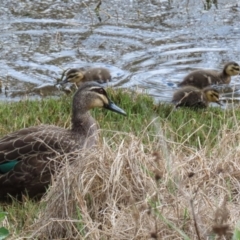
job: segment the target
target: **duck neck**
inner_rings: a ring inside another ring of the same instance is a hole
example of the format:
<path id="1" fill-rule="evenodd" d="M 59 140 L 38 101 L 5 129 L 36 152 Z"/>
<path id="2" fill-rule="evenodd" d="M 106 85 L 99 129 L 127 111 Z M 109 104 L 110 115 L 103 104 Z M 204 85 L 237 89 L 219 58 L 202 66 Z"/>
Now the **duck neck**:
<path id="1" fill-rule="evenodd" d="M 74 133 L 78 133 L 82 135 L 81 136 L 89 137 L 93 135 L 97 128 L 96 122 L 95 121 L 91 116 L 89 112 L 81 113 L 78 112 L 78 113 L 73 114 L 72 121 L 72 129 L 71 129 Z"/>
<path id="2" fill-rule="evenodd" d="M 219 72 L 218 78 L 221 79 L 221 83 L 223 83 L 228 84 L 231 80 L 231 76 L 230 76 L 227 74 L 225 68 L 220 74 Z"/>

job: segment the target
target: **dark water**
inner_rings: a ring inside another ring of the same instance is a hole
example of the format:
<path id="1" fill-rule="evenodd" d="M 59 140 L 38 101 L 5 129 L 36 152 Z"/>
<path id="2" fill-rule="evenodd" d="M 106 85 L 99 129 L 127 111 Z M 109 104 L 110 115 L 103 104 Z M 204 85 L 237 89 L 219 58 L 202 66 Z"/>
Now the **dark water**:
<path id="1" fill-rule="evenodd" d="M 0 77 L 3 91 L 0 95 L 0 100 L 18 100 L 26 96 L 36 96 L 40 93 L 44 95 L 58 95 L 60 92 L 51 88 L 64 69 L 75 67 L 89 67 L 99 66 L 106 67 L 110 70 L 113 77 L 112 85 L 116 87 L 125 87 L 138 88 L 151 94 L 159 101 L 169 101 L 176 86 L 189 71 L 198 68 L 206 68 L 221 69 L 226 62 L 233 61 L 240 63 L 240 3 L 236 0 L 219 0 L 217 4 L 204 5 L 204 0 L 190 0 L 186 1 L 178 0 L 111 0 L 103 1 L 98 16 L 94 10 L 97 5 L 98 1 L 84 0 L 27 1 L 0 0 L 1 27 L 0 42 Z M 240 76 L 235 76 L 226 91 L 232 97 L 232 89 L 236 90 L 235 98 L 238 99 Z M 41 92 L 37 89 L 31 90 L 35 87 L 42 88 Z"/>

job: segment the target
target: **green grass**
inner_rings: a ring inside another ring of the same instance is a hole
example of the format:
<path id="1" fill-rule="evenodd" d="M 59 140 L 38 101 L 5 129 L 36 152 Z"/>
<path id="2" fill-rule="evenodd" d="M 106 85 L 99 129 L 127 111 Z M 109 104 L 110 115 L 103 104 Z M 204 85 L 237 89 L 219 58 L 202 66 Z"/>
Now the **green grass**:
<path id="1" fill-rule="evenodd" d="M 181 143 L 187 146 L 200 148 L 203 146 L 214 147 L 217 139 L 221 133 L 221 129 L 225 130 L 234 128 L 236 125 L 236 119 L 240 119 L 240 110 L 233 111 L 231 110 L 224 110 L 218 107 L 211 107 L 201 110 L 195 110 L 187 108 L 176 109 L 170 104 L 155 104 L 153 99 L 148 96 L 119 90 L 117 93 L 110 90 L 109 93 L 112 100 L 119 106 L 127 112 L 127 117 L 106 110 L 98 109 L 93 110 L 92 114 L 98 121 L 102 129 L 127 132 L 131 132 L 138 135 L 147 130 L 150 136 L 153 136 L 160 131 L 164 132 L 169 140 Z M 22 128 L 40 124 L 52 124 L 64 127 L 70 127 L 71 107 L 72 96 L 64 96 L 61 98 L 53 98 L 34 101 L 30 100 L 5 104 L 6 103 L 0 103 L 0 137 L 8 133 Z M 110 131 L 105 131 L 104 137 L 110 137 L 114 133 Z"/>
<path id="2" fill-rule="evenodd" d="M 6 239 L 9 234 L 9 231 L 4 227 L 0 227 L 0 240 Z M 2 212 L 0 210 L 0 225 L 1 223 L 5 218 L 5 216 L 8 214 L 4 212 Z"/>
<path id="3" fill-rule="evenodd" d="M 41 206 L 34 201 L 26 197 L 23 202 L 24 203 L 13 200 L 14 201 L 10 204 L 1 204 L 0 208 L 0 212 L 5 212 L 7 213 L 7 217 L 11 227 L 13 227 L 9 229 L 10 234 L 14 234 L 16 235 L 23 230 L 28 228 L 33 222 L 33 220 L 37 218 L 38 214 L 38 212 L 42 209 L 43 205 L 43 203 Z"/>

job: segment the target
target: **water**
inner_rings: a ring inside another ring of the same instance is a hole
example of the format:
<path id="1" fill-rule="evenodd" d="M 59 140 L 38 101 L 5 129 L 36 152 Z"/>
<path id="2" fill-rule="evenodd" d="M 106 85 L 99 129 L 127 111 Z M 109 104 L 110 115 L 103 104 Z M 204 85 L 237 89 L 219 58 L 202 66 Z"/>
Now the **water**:
<path id="1" fill-rule="evenodd" d="M 221 69 L 226 62 L 235 61 L 239 63 L 240 49 L 240 6 L 237 0 L 220 0 L 215 4 L 204 7 L 203 0 L 120 0 L 113 0 L 103 1 L 98 15 L 94 10 L 97 5 L 97 1 L 85 0 L 29 1 L 31 0 L 18 1 L 0 0 L 1 27 L 0 42 L 0 77 L 3 91 L 0 95 L 0 100 L 18 100 L 26 96 L 31 97 L 62 94 L 52 87 L 64 69 L 75 67 L 90 67 L 99 66 L 109 68 L 113 77 L 112 86 L 142 89 L 155 97 L 157 101 L 170 102 L 175 87 L 189 71 L 199 68 Z M 240 87 L 239 83 L 240 75 L 233 78 L 226 96 L 234 96 L 231 92 L 235 88 L 234 98 L 239 98 Z M 37 90 L 42 87 L 42 91 Z"/>

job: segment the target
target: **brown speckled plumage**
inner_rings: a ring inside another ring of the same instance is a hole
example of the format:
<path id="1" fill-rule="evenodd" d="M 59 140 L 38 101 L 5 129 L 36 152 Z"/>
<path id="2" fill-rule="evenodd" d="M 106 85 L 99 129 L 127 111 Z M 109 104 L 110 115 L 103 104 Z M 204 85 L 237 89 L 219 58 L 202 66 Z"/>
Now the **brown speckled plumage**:
<path id="1" fill-rule="evenodd" d="M 98 138 L 97 131 L 98 127 L 95 121 L 90 115 L 89 110 L 95 107 L 102 107 L 125 115 L 125 112 L 110 101 L 104 89 L 97 83 L 90 82 L 82 85 L 75 94 L 73 98 L 72 111 L 72 129 L 66 129 L 51 125 L 43 125 L 26 128 L 7 135 L 0 139 L 0 164 L 16 160 L 19 162 L 8 172 L 0 175 L 0 200 L 5 200 L 8 194 L 19 197 L 26 191 L 30 197 L 34 197 L 41 196 L 45 191 L 51 180 L 51 175 L 63 164 L 61 156 L 65 153 L 70 153 L 76 150 L 93 147 L 97 142 Z"/>
<path id="2" fill-rule="evenodd" d="M 197 87 L 201 89 L 211 85 L 218 84 L 229 84 L 231 80 L 231 76 L 234 76 L 239 74 L 240 72 L 240 68 L 238 64 L 234 62 L 228 62 L 224 67 L 222 71 L 220 72 L 213 70 L 201 69 L 191 72 L 185 77 L 184 78 L 182 82 L 177 85 L 181 87 L 184 86 L 189 86 L 189 85 Z"/>
<path id="3" fill-rule="evenodd" d="M 61 84 L 67 83 L 68 82 L 75 83 L 78 87 L 84 82 L 94 81 L 100 83 L 105 83 L 111 81 L 111 75 L 108 69 L 104 68 L 91 68 L 87 70 L 83 71 L 83 70 L 73 68 L 65 72 L 66 76 L 62 83 Z"/>
<path id="4" fill-rule="evenodd" d="M 172 102 L 173 103 L 175 104 L 176 108 L 182 106 L 196 108 L 206 108 L 209 104 L 209 102 L 215 102 L 219 104 L 219 93 L 216 89 L 209 87 L 203 89 L 199 89 L 195 87 L 191 86 L 187 86 L 177 90 L 173 95 Z"/>

